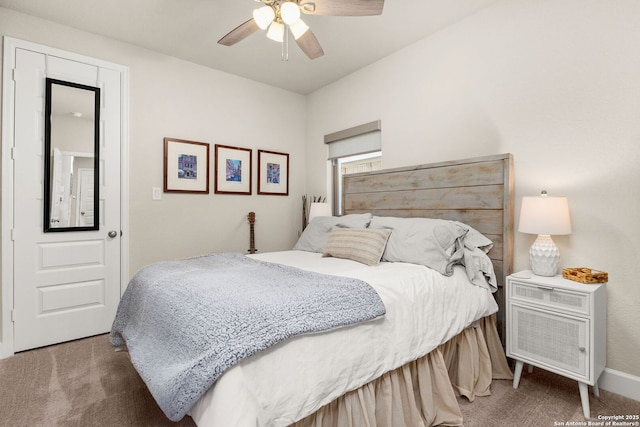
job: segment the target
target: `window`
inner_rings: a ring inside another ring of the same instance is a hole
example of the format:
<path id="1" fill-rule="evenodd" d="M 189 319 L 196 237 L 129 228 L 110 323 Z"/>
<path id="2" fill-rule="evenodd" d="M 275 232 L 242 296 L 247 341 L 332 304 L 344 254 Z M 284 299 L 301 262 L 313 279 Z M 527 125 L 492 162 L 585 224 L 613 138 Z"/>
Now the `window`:
<path id="1" fill-rule="evenodd" d="M 381 168 L 381 121 L 378 120 L 324 136 L 325 142 L 328 146 L 328 158 L 331 162 L 332 169 L 333 215 L 341 215 L 343 211 L 342 200 L 342 177 L 347 174 L 377 170 Z"/>
<path id="2" fill-rule="evenodd" d="M 338 213 L 342 214 L 343 210 L 342 201 L 343 201 L 342 192 L 342 184 L 344 175 L 373 171 L 382 169 L 382 151 L 377 151 L 375 152 L 351 156 L 343 157 L 336 159 L 336 163 L 335 168 L 337 173 L 334 173 L 334 193 L 338 195 L 335 198 L 335 205 L 334 214 Z"/>

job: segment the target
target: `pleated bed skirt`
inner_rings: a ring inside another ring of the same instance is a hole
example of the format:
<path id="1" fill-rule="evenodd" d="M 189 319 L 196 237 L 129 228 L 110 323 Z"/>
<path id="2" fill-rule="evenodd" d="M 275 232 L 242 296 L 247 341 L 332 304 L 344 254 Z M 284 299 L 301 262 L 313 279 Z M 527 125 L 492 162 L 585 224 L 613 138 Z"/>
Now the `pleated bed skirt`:
<path id="1" fill-rule="evenodd" d="M 305 418 L 295 423 L 292 427 L 421 427 L 440 425 L 449 426 L 461 426 L 464 421 L 455 396 L 463 396 L 472 402 L 476 397 L 490 395 L 491 379 L 513 379 L 496 329 L 496 314 L 480 320 L 428 354 L 395 370 L 389 372 L 363 386 L 344 395 Z"/>

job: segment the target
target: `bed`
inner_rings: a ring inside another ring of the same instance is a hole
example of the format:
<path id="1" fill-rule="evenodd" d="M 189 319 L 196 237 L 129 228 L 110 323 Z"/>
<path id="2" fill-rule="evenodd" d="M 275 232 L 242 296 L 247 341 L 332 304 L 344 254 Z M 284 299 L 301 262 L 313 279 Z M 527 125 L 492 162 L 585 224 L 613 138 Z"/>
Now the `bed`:
<path id="1" fill-rule="evenodd" d="M 499 337 L 504 276 L 511 272 L 513 214 L 511 197 L 513 189 L 512 158 L 509 154 L 352 175 L 344 179 L 344 219 L 329 219 L 310 228 L 317 231 L 325 227 L 328 234 L 321 243 L 306 230 L 292 251 L 250 255 L 251 262 L 282 266 L 306 272 L 362 282 L 373 288 L 384 305 L 384 316 L 377 312 L 348 324 L 335 324 L 324 330 L 304 329 L 224 368 L 208 391 L 198 396 L 195 405 L 188 404 L 188 412 L 199 426 L 401 426 L 462 425 L 462 418 L 455 396 L 465 396 L 470 400 L 489 394 L 491 378 L 511 378 Z M 417 226 L 442 230 L 446 223 L 445 241 L 453 230 L 465 230 L 455 241 L 460 250 L 445 252 L 445 256 L 463 261 L 437 264 L 432 268 L 403 259 L 413 253 L 399 244 Z M 354 238 L 353 233 L 385 241 L 376 263 L 345 254 L 340 239 Z M 130 346 L 132 361 L 138 372 L 146 364 L 161 370 L 153 359 L 141 360 Z M 490 239 L 492 244 L 476 243 L 471 234 L 479 239 Z M 404 237 L 400 231 L 408 224 L 410 232 Z M 129 345 L 129 340 L 124 339 L 114 344 Z M 143 304 L 154 305 L 143 295 Z M 159 325 L 169 331 L 172 325 Z"/>

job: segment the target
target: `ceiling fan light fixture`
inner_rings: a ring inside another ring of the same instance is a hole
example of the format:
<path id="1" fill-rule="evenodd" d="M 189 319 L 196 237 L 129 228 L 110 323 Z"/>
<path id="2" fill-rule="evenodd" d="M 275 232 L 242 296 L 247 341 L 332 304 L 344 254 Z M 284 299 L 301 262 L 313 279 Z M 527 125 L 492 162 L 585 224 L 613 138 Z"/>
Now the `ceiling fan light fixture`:
<path id="1" fill-rule="evenodd" d="M 298 40 L 302 35 L 306 33 L 309 29 L 308 25 L 301 19 L 299 19 L 292 24 L 291 24 L 289 28 L 290 28 L 291 32 L 294 37 L 295 40 Z"/>
<path id="2" fill-rule="evenodd" d="M 313 31 L 300 18 L 301 14 L 309 14 L 321 16 L 362 16 L 381 15 L 385 0 L 254 0 L 262 5 L 253 11 L 253 17 L 235 28 L 220 39 L 217 44 L 231 46 L 248 37 L 259 29 L 266 29 L 267 37 L 282 44 L 282 60 L 288 60 L 290 33 L 297 45 L 309 59 L 317 59 L 325 54 Z"/>
<path id="3" fill-rule="evenodd" d="M 258 27 L 264 30 L 272 23 L 275 18 L 275 12 L 271 6 L 264 6 L 254 10 L 253 13 L 253 17 Z"/>
<path id="4" fill-rule="evenodd" d="M 285 29 L 284 24 L 274 21 L 271 24 L 267 33 L 267 37 L 277 42 L 283 42 L 284 38 L 284 31 Z"/>
<path id="5" fill-rule="evenodd" d="M 280 15 L 284 24 L 291 25 L 300 19 L 300 9 L 298 5 L 293 2 L 287 1 L 280 6 Z"/>

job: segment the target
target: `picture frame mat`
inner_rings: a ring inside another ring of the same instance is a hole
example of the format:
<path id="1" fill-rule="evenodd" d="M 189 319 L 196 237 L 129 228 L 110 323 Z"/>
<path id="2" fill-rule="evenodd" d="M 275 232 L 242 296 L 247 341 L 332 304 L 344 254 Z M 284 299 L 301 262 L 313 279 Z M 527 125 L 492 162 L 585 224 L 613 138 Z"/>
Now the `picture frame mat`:
<path id="1" fill-rule="evenodd" d="M 251 179 L 252 159 L 251 150 L 239 147 L 234 147 L 222 145 L 215 145 L 216 152 L 215 156 L 216 162 L 215 180 L 216 184 L 215 193 L 244 194 L 251 194 Z M 227 181 L 226 171 L 226 163 L 228 159 L 241 161 L 241 181 Z"/>
<path id="2" fill-rule="evenodd" d="M 209 193 L 209 144 L 200 142 L 196 142 L 169 138 L 165 138 L 165 192 L 178 192 Z M 178 159 L 180 155 L 192 155 L 197 157 L 197 175 L 195 179 L 188 179 L 179 177 Z"/>
<path id="3" fill-rule="evenodd" d="M 285 153 L 281 153 L 264 150 L 258 150 L 259 160 L 259 184 L 258 194 L 279 195 L 288 195 L 288 191 L 289 185 L 288 181 L 289 177 L 289 154 Z M 269 164 L 279 164 L 279 177 L 280 179 L 278 183 L 273 183 L 268 181 Z"/>

